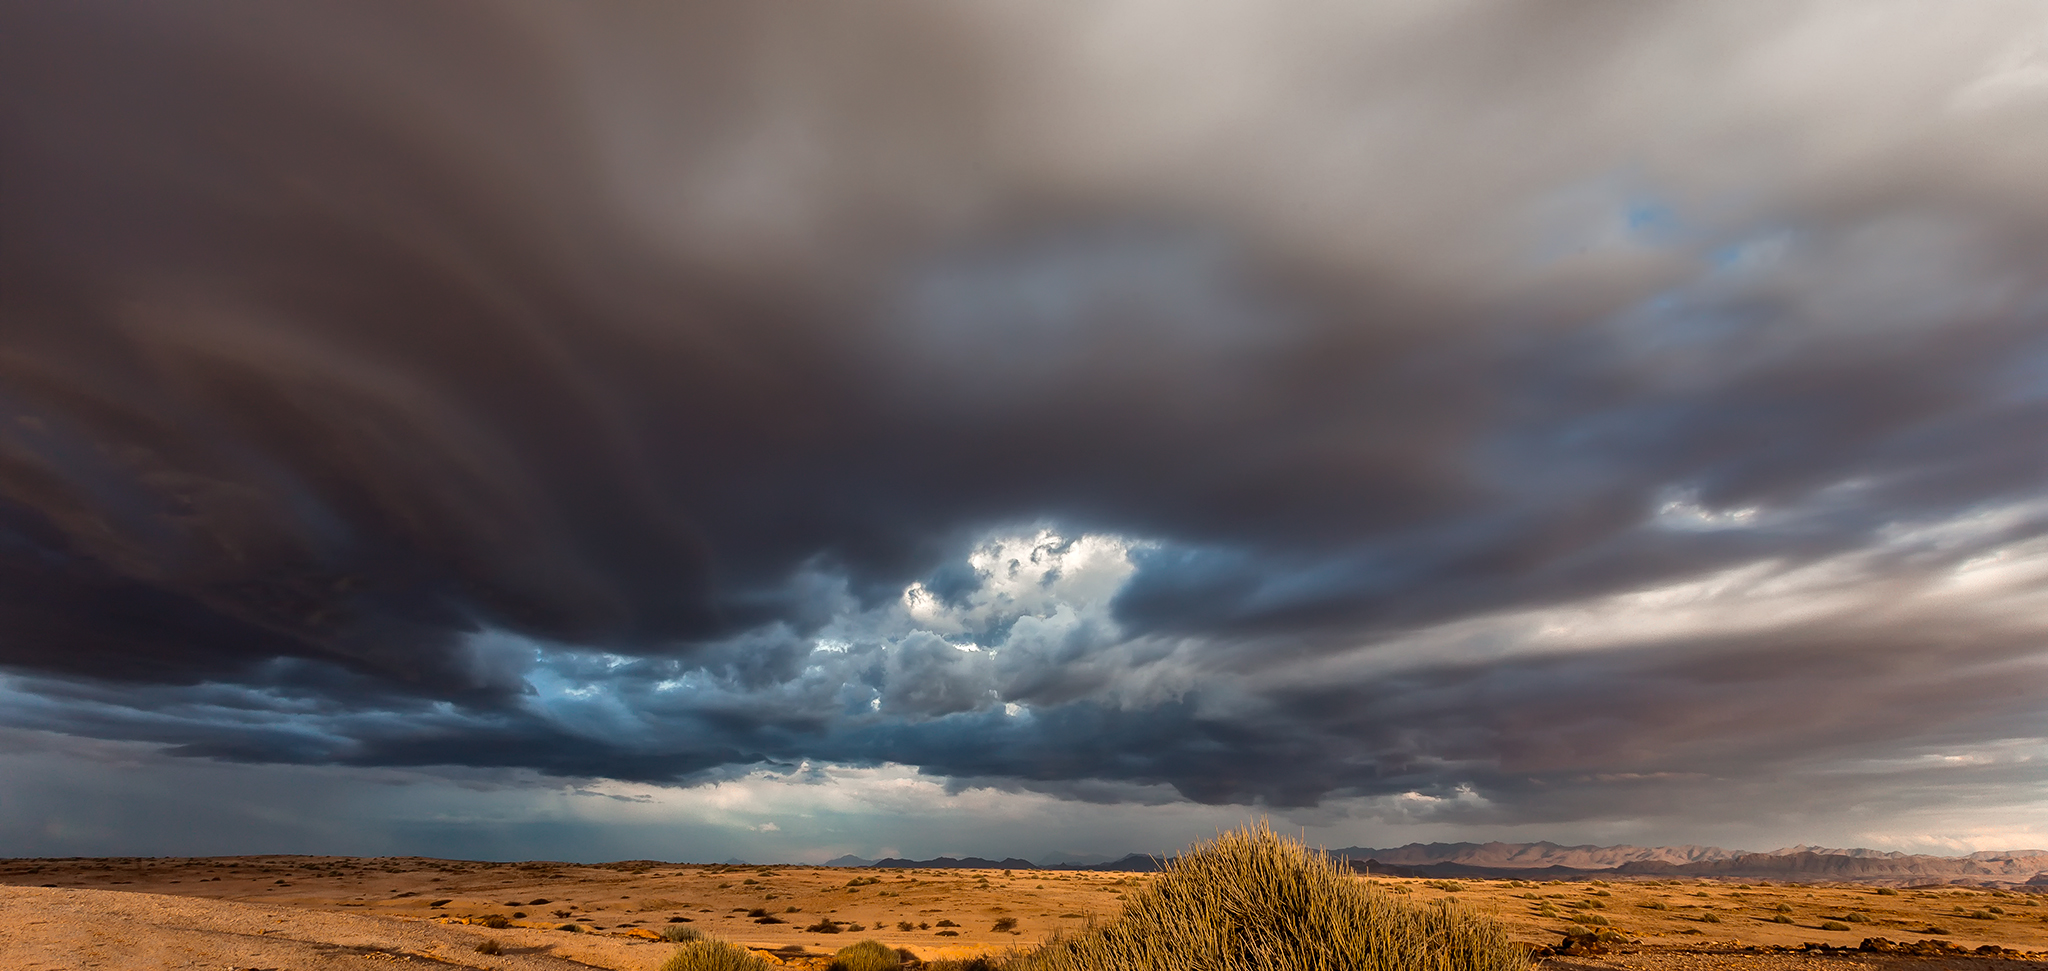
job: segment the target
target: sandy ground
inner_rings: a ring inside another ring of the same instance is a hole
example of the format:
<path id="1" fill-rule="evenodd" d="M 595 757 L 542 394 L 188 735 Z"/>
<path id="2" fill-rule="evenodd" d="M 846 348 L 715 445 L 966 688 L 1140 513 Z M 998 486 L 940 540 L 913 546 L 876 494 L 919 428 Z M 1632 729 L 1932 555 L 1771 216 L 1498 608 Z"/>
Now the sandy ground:
<path id="1" fill-rule="evenodd" d="M 673 948 L 647 938 L 673 923 L 756 948 L 791 966 L 812 966 L 839 947 L 869 937 L 932 959 L 1025 945 L 1117 912 L 1123 896 L 1150 878 L 1141 874 L 1037 871 L 887 870 L 660 864 L 485 863 L 411 858 L 241 857 L 197 859 L 0 860 L 0 968 L 302 968 L 417 967 L 654 969 Z M 1549 959 L 1556 969 L 1846 968 L 1986 967 L 1992 961 L 1776 953 L 1768 948 L 1814 942 L 1851 946 L 1868 936 L 1910 941 L 1939 937 L 1971 949 L 1986 944 L 2048 955 L 2048 896 L 1947 887 L 1878 892 L 1872 888 L 1664 881 L 1556 883 L 1380 879 L 1378 885 L 1420 901 L 1450 897 L 1499 917 L 1519 940 L 1550 945 L 1570 930 L 1604 926 L 1638 942 L 1597 957 Z M 1992 965 L 2010 971 L 2048 964 L 2007 957 Z M 475 952 L 486 937 L 501 942 L 500 956 Z M 509 925 L 492 930 L 477 923 L 495 914 Z"/>
<path id="2" fill-rule="evenodd" d="M 537 931 L 501 932 L 414 918 L 375 917 L 299 907 L 255 904 L 127 892 L 30 888 L 0 889 L 0 966 L 13 971 L 60 969 L 306 969 L 310 971 L 406 967 L 519 969 L 654 968 L 668 954 L 668 946 L 620 939 L 554 940 Z M 502 953 L 488 956 L 475 950 L 488 936 L 501 939 Z"/>

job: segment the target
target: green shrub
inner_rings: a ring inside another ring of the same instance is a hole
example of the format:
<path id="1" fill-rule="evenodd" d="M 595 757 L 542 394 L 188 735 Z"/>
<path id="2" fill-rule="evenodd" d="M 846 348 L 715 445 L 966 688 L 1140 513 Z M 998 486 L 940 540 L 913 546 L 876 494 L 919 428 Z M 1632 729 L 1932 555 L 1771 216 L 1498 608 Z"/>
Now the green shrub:
<path id="1" fill-rule="evenodd" d="M 1851 929 L 1849 925 L 1838 921 L 1831 920 L 1825 922 L 1820 925 L 1819 929 L 1827 931 L 1846 931 Z"/>
<path id="2" fill-rule="evenodd" d="M 697 929 L 677 924 L 670 924 L 662 928 L 659 933 L 660 939 L 670 943 L 685 943 L 704 939 L 703 933 Z"/>
<path id="3" fill-rule="evenodd" d="M 1016 957 L 1017 971 L 1507 971 L 1523 969 L 1528 959 L 1495 922 L 1452 903 L 1410 904 L 1374 884 L 1361 883 L 1331 860 L 1261 824 L 1221 835 L 1174 858 L 1153 880 L 1132 891 L 1120 915 L 1073 935 L 1057 936 L 1038 950 Z"/>
<path id="4" fill-rule="evenodd" d="M 839 950 L 828 967 L 828 971 L 896 971 L 902 966 L 901 958 L 895 950 L 876 940 L 865 940 Z"/>
<path id="5" fill-rule="evenodd" d="M 704 939 L 684 944 L 660 967 L 660 971 L 769 971 L 769 965 L 761 958 L 746 949 L 723 941 Z"/>

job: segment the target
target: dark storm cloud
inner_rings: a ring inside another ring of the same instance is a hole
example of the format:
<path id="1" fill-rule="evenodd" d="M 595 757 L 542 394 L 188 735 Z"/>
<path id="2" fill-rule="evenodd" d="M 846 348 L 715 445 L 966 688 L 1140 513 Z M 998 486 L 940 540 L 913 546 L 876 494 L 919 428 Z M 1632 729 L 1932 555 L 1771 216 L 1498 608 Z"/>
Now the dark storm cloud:
<path id="1" fill-rule="evenodd" d="M 79 4 L 10 9 L 0 41 L 0 664 L 13 671 L 9 723 L 250 761 L 499 766 L 649 781 L 700 781 L 736 764 L 883 761 L 1085 798 L 1164 785 L 1205 803 L 1430 795 L 1455 812 L 1570 819 L 1644 779 L 1737 779 L 2043 732 L 2016 686 L 2039 685 L 2024 579 L 1977 600 L 1944 592 L 1968 564 L 2037 556 L 2048 414 L 2048 212 L 2032 187 L 2048 147 L 2022 119 L 2044 102 L 2002 45 L 2037 15 L 1989 4 L 1939 39 L 1829 3 L 1781 16 L 1649 5 L 1524 13 L 1504 4 L 1433 13 L 1213 4 L 1169 22 L 1148 11 L 897 3 L 819 12 L 754 3 L 618 8 Z M 1057 530 L 1042 555 L 1079 575 L 1078 536 L 1126 538 L 1087 607 L 1001 606 L 1002 567 L 960 565 L 990 534 Z M 1771 590 L 1701 595 L 1727 614 L 1671 632 L 1615 599 L 1749 570 L 1792 584 L 1816 570 L 1853 578 L 1813 588 L 1823 611 L 1750 624 Z M 1514 617 L 1599 609 L 1636 618 L 1575 652 Z M 899 598 L 917 581 L 952 627 L 909 621 Z"/>

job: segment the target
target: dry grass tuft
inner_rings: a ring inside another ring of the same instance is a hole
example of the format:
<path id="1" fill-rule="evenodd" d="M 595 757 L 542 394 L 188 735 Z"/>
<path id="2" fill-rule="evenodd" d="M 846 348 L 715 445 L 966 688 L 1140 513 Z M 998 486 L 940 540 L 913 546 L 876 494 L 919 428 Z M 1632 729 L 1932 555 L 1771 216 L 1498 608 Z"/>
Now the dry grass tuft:
<path id="1" fill-rule="evenodd" d="M 902 964 L 901 955 L 894 949 L 875 940 L 865 940 L 837 951 L 829 967 L 829 971 L 898 971 Z"/>
<path id="2" fill-rule="evenodd" d="M 714 939 L 704 939 L 685 944 L 660 967 L 660 971 L 769 971 L 769 965 L 763 959 L 742 947 Z"/>
<path id="3" fill-rule="evenodd" d="M 1299 842 L 1279 835 L 1263 824 L 1224 834 L 1175 858 L 1153 883 L 1131 894 L 1120 916 L 1073 935 L 1058 937 L 1012 962 L 1019 971 L 1419 971 L 1519 971 L 1528 959 L 1495 922 L 1449 901 L 1415 905 L 1355 879 L 1350 872 Z"/>

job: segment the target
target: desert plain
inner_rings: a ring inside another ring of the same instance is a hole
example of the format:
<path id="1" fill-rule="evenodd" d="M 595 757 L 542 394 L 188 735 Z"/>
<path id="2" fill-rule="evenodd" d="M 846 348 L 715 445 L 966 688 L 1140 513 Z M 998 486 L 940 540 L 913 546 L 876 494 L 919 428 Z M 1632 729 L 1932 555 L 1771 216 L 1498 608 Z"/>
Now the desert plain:
<path id="1" fill-rule="evenodd" d="M 748 946 L 784 967 L 822 967 L 835 949 L 870 937 L 929 961 L 1020 948 L 1116 914 L 1124 898 L 1152 878 L 1145 873 L 1045 870 L 901 869 L 679 864 L 637 861 L 602 864 L 477 862 L 413 858 L 254 856 L 194 859 L 140 858 L 0 861 L 0 968 L 40 971 L 92 968 L 337 969 L 401 967 L 657 969 L 674 947 L 655 938 L 675 924 Z M 1556 944 L 1568 933 L 1607 929 L 1622 938 L 1606 954 L 1538 958 L 1554 968 L 2048 968 L 2048 894 L 1948 885 L 1898 888 L 1678 880 L 1432 880 L 1360 876 L 1417 901 L 1451 899 L 1494 916 L 1531 947 Z M 1990 944 L 2004 951 L 1993 957 L 1822 952 L 1811 944 L 1849 948 L 1878 937 L 1900 942 L 1941 939 L 1970 952 Z"/>

